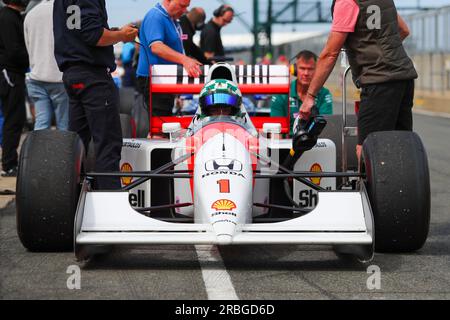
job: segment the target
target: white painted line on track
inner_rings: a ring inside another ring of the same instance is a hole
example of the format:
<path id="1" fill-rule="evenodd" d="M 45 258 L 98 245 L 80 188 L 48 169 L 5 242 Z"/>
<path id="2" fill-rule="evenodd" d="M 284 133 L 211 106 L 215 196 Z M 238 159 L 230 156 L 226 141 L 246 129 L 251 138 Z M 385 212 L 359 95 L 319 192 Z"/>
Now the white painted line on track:
<path id="1" fill-rule="evenodd" d="M 200 264 L 203 278 L 206 290 L 208 296 L 208 300 L 239 300 L 232 283 L 230 276 L 227 272 L 221 256 L 217 246 L 209 245 L 196 245 L 195 247 Z"/>

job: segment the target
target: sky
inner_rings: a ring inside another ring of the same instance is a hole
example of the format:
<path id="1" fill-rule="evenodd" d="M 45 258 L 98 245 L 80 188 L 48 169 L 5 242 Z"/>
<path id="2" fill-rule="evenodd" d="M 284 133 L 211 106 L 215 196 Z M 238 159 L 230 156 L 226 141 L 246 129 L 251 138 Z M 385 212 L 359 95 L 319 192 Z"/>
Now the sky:
<path id="1" fill-rule="evenodd" d="M 142 20 L 147 11 L 151 9 L 159 0 L 106 0 L 109 14 L 109 22 L 110 26 L 118 27 L 133 21 Z M 226 2 L 232 6 L 249 25 L 253 24 L 253 0 L 227 0 Z M 273 32 L 294 31 L 324 31 L 330 27 L 326 25 L 310 24 L 303 24 L 295 26 L 276 26 Z M 397 6 L 415 6 L 418 2 L 425 6 L 435 7 L 437 6 L 450 5 L 450 0 L 394 0 Z M 219 0 L 191 0 L 191 7 L 198 6 L 204 8 L 207 14 L 208 20 L 212 17 L 212 12 L 223 3 Z M 222 33 L 234 34 L 245 33 L 249 32 L 244 25 L 235 19 L 232 24 L 225 28 Z M 260 6 L 263 7 L 267 6 L 267 0 L 260 0 Z M 274 2 L 280 2 L 287 3 L 289 0 L 274 0 Z M 306 2 L 313 0 L 304 0 Z"/>

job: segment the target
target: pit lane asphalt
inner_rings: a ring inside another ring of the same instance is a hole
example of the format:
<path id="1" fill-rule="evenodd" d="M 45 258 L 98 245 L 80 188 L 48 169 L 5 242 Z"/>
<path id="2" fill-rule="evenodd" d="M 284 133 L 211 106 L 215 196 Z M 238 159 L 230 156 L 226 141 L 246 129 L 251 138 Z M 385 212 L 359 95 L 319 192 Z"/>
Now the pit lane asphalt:
<path id="1" fill-rule="evenodd" d="M 432 218 L 429 238 L 423 249 L 416 253 L 408 254 L 377 254 L 371 264 L 379 267 L 381 271 L 381 290 L 369 290 L 366 285 L 369 275 L 366 270 L 368 266 L 338 259 L 335 254 L 326 247 L 278 246 L 229 247 L 219 249 L 237 296 L 244 299 L 450 299 L 450 119 L 438 118 L 415 114 L 415 128 L 422 138 L 428 150 L 431 177 L 432 199 Z M 81 290 L 68 290 L 66 284 L 69 274 L 65 273 L 70 265 L 77 265 L 72 254 L 29 253 L 21 245 L 16 233 L 15 206 L 11 205 L 0 211 L 0 299 L 208 299 L 196 251 L 193 246 L 152 246 L 135 249 L 121 248 L 81 266 Z M 219 262 L 208 262 L 210 269 L 220 268 Z"/>

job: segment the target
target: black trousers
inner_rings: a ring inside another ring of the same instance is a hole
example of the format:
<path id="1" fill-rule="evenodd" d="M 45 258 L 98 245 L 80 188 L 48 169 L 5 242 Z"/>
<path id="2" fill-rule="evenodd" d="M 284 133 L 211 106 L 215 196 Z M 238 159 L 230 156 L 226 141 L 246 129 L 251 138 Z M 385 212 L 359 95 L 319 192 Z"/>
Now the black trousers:
<path id="1" fill-rule="evenodd" d="M 412 131 L 413 127 L 413 119 L 412 112 L 414 96 L 414 80 L 399 81 L 369 85 L 363 87 L 361 93 L 361 101 L 358 119 L 358 130 L 359 132 L 358 142 L 361 146 L 369 134 L 374 132 L 399 130 L 400 131 Z"/>
<path id="2" fill-rule="evenodd" d="M 162 94 L 154 94 L 152 97 L 152 105 L 153 103 L 152 114 L 154 116 L 162 116 L 160 117 L 168 116 L 172 116 L 173 114 L 172 110 L 174 105 L 175 97 L 174 95 Z M 137 77 L 137 91 L 141 94 L 143 94 L 148 105 L 149 99 L 149 82 L 147 77 Z"/>
<path id="3" fill-rule="evenodd" d="M 83 142 L 87 151 L 91 138 L 93 139 L 96 159 L 95 168 L 95 172 L 119 172 L 122 144 L 122 135 L 119 111 L 119 94 L 112 78 L 105 68 L 98 68 L 82 66 L 73 66 L 64 71 L 63 80 L 70 100 L 69 115 L 69 130 L 78 133 Z M 94 186 L 96 189 L 107 190 L 119 189 L 121 186 L 119 178 L 99 178 L 96 179 Z"/>
<path id="4" fill-rule="evenodd" d="M 2 162 L 3 170 L 7 171 L 17 166 L 18 164 L 18 155 L 17 150 L 20 142 L 20 138 L 22 133 L 26 118 L 25 103 L 25 75 L 8 71 L 9 82 L 15 86 L 11 86 L 6 79 L 1 69 L 0 72 L 0 96 L 2 103 L 3 113 L 4 117 L 3 132 L 2 157 Z"/>

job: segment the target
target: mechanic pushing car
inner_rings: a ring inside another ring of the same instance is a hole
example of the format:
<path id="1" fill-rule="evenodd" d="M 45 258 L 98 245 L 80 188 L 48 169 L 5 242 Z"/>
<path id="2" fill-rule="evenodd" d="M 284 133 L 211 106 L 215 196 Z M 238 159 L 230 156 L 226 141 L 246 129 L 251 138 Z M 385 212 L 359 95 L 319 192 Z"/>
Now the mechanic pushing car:
<path id="1" fill-rule="evenodd" d="M 348 55 L 354 81 L 357 87 L 361 88 L 361 102 L 358 117 L 358 139 L 357 154 L 360 159 L 363 144 L 368 135 L 373 132 L 398 130 L 403 131 L 412 131 L 413 127 L 412 112 L 414 93 L 414 81 L 418 76 L 412 61 L 408 56 L 401 42 L 409 35 L 409 30 L 405 22 L 398 14 L 393 0 L 370 0 L 366 1 L 344 0 L 334 0 L 332 6 L 333 22 L 328 41 L 320 56 L 316 72 L 300 111 L 300 118 L 309 118 L 316 99 L 320 90 L 332 71 L 342 48 L 347 50 Z"/>
<path id="2" fill-rule="evenodd" d="M 107 21 L 108 17 L 104 0 L 60 0 L 55 2 L 53 14 L 54 23 L 55 55 L 59 68 L 63 73 L 63 80 L 70 100 L 69 115 L 69 130 L 78 133 L 82 140 L 87 151 L 92 137 L 94 142 L 96 162 L 95 170 L 99 172 L 118 172 L 121 155 L 122 137 L 119 110 L 119 94 L 110 73 L 116 69 L 113 45 L 121 41 L 126 42 L 133 41 L 137 35 L 137 29 L 130 25 L 124 27 L 116 31 L 109 28 Z M 121 186 L 119 178 L 102 177 L 97 179 L 94 187 L 104 190 L 119 189 Z"/>

